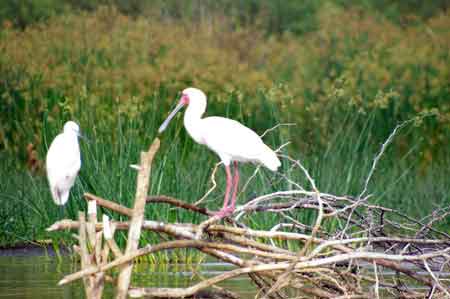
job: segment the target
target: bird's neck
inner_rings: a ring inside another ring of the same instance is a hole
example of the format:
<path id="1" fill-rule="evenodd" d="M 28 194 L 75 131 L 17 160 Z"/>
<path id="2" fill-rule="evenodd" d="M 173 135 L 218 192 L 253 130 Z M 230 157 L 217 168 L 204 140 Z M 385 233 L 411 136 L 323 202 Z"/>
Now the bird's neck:
<path id="1" fill-rule="evenodd" d="M 184 119 L 184 125 L 187 131 L 192 138 L 198 143 L 203 144 L 203 140 L 201 122 L 202 118 L 201 118 L 204 112 L 198 109 L 191 109 L 194 107 L 188 106 L 186 112 L 185 110 Z"/>

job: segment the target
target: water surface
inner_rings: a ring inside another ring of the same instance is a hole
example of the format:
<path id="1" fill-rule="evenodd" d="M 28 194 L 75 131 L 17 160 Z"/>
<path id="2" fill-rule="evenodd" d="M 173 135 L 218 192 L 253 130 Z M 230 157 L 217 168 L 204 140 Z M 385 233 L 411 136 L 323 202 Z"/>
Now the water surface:
<path id="1" fill-rule="evenodd" d="M 37 298 L 47 299 L 60 298 L 84 298 L 84 292 L 82 282 L 78 281 L 62 287 L 57 286 L 57 282 L 65 275 L 78 270 L 80 265 L 67 256 L 63 257 L 60 261 L 53 255 L 35 255 L 27 253 L 26 255 L 6 255 L 0 256 L 0 299 Z M 133 286 L 162 287 L 187 287 L 199 281 L 200 277 L 205 278 L 217 275 L 234 267 L 221 263 L 205 263 L 198 265 L 153 265 L 141 263 L 134 266 L 133 281 Z M 225 282 L 221 286 L 238 293 L 243 298 L 253 298 L 255 293 L 254 287 L 245 275 Z M 113 290 L 109 283 L 105 284 L 104 298 L 113 298 Z"/>

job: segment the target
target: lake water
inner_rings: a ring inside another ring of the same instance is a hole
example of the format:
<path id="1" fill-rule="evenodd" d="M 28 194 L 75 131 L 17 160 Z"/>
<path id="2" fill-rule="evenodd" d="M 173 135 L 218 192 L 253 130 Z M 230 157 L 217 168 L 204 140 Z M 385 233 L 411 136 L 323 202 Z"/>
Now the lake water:
<path id="1" fill-rule="evenodd" d="M 84 298 L 84 292 L 81 280 L 62 287 L 57 286 L 57 282 L 65 275 L 76 271 L 79 265 L 68 257 L 63 257 L 62 262 L 53 256 L 31 255 L 27 251 L 26 255 L 20 256 L 15 251 L 14 255 L 0 256 L 0 299 L 37 298 L 41 299 L 66 298 Z M 157 266 L 141 263 L 134 266 L 133 281 L 133 286 L 163 287 L 185 287 L 193 284 L 199 280 L 199 276 L 208 277 L 216 275 L 233 268 L 232 266 L 220 263 L 205 263 L 198 265 L 161 265 Z M 221 285 L 229 290 L 236 292 L 243 298 L 254 298 L 255 288 L 247 278 L 243 276 L 228 281 Z M 113 290 L 107 282 L 103 298 L 113 298 Z"/>
<path id="2" fill-rule="evenodd" d="M 79 264 L 66 255 L 60 260 L 51 253 L 40 250 L 31 250 L 27 248 L 22 251 L 16 249 L 12 250 L 0 250 L 0 299 L 21 299 L 32 298 L 45 299 L 62 298 L 66 299 L 73 298 L 84 298 L 84 290 L 80 280 L 62 287 L 57 286 L 57 282 L 64 276 L 79 270 Z M 190 286 L 202 279 L 217 275 L 234 268 L 233 266 L 222 263 L 207 262 L 199 264 L 188 265 L 180 264 L 166 264 L 156 265 L 144 263 L 135 264 L 134 269 L 132 285 L 143 287 L 185 287 Z M 245 275 L 226 281 L 218 285 L 238 294 L 243 299 L 254 299 L 257 290 Z M 113 298 L 113 290 L 110 283 L 105 283 L 104 298 Z M 383 274 L 385 278 L 396 275 L 391 271 L 385 271 Z M 440 276 L 450 277 L 450 273 L 439 273 Z M 427 274 L 422 271 L 417 271 L 418 274 Z"/>

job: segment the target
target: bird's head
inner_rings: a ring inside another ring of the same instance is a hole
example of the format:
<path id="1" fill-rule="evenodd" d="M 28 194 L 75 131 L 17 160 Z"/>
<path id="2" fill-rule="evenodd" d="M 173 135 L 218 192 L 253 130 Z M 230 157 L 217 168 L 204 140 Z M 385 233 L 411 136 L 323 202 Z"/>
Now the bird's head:
<path id="1" fill-rule="evenodd" d="M 66 122 L 63 128 L 63 132 L 66 134 L 74 134 L 75 136 L 83 138 L 85 141 L 89 142 L 89 141 L 80 131 L 79 125 L 73 121 L 70 121 Z"/>
<path id="2" fill-rule="evenodd" d="M 191 109 L 195 109 L 201 117 L 201 115 L 206 109 L 206 104 L 207 102 L 205 93 L 199 89 L 192 87 L 190 87 L 183 90 L 179 101 L 177 105 L 160 127 L 158 130 L 158 133 L 162 133 L 166 128 L 171 120 L 176 114 L 180 110 L 185 106 L 189 106 Z"/>
<path id="3" fill-rule="evenodd" d="M 69 133 L 76 134 L 78 136 L 80 134 L 80 130 L 78 124 L 73 121 L 70 121 L 66 122 L 63 128 L 63 132 L 65 133 Z"/>
<path id="4" fill-rule="evenodd" d="M 186 105 L 190 104 L 197 105 L 206 105 L 206 97 L 205 93 L 201 90 L 193 87 L 188 87 L 190 88 L 187 88 L 182 91 L 182 95 L 179 103 L 183 102 L 185 106 Z"/>

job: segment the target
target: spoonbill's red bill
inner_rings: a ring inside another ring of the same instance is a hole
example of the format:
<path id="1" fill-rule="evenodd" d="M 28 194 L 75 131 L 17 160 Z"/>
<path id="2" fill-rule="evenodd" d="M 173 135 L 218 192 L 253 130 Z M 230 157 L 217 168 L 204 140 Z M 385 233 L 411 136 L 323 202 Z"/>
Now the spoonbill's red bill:
<path id="1" fill-rule="evenodd" d="M 78 124 L 72 121 L 69 121 L 64 124 L 63 132 L 57 135 L 52 142 L 47 153 L 46 160 L 46 171 L 51 193 L 55 204 L 62 206 L 68 201 L 70 190 L 74 183 L 81 166 L 80 152 L 79 148 L 78 139 L 80 135 Z"/>
<path id="2" fill-rule="evenodd" d="M 171 120 L 175 115 L 183 106 L 188 106 L 184 115 L 184 125 L 188 133 L 197 143 L 205 145 L 219 156 L 225 167 L 226 175 L 226 188 L 223 207 L 220 211 L 216 212 L 216 216 L 223 217 L 232 214 L 235 209 L 236 200 L 239 178 L 238 166 L 237 162 L 249 162 L 258 163 L 263 165 L 272 171 L 276 171 L 281 164 L 274 151 L 264 144 L 260 137 L 253 131 L 235 120 L 221 117 L 210 117 L 202 118 L 203 113 L 205 112 L 207 103 L 206 96 L 200 89 L 190 87 L 183 90 L 181 98 L 177 106 L 169 115 L 160 127 L 158 131 L 160 133 L 164 131 Z M 233 160 L 234 166 L 234 176 L 231 175 L 230 165 Z M 229 205 L 230 192 L 231 194 L 231 204 Z"/>

